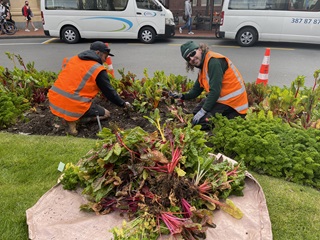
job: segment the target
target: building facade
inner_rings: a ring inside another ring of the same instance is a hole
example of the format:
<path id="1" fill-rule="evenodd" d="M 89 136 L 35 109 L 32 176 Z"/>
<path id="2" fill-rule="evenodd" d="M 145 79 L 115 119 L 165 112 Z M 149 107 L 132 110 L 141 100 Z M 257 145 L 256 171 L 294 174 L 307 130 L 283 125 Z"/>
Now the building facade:
<path id="1" fill-rule="evenodd" d="M 200 20 L 205 19 L 208 23 L 213 15 L 213 22 L 218 20 L 214 16 L 218 16 L 221 10 L 222 6 L 222 0 L 192 0 L 193 12 L 193 17 L 200 16 Z M 184 12 L 184 8 L 185 0 L 159 0 L 168 8 L 172 11 L 176 19 L 179 19 L 180 23 L 182 22 L 182 16 Z M 21 13 L 21 9 L 24 5 L 25 0 L 9 0 L 10 5 L 11 7 L 11 11 L 13 19 L 17 22 L 23 22 L 25 21 Z M 41 23 L 40 0 L 28 0 L 34 14 L 33 22 L 38 22 L 38 24 L 42 24 Z M 102 0 L 96 0 L 99 1 L 104 1 Z M 144 0 L 147 1 L 149 0 Z"/>
<path id="2" fill-rule="evenodd" d="M 25 4 L 25 0 L 8 0 L 8 1 L 10 5 L 10 9 L 12 16 L 13 20 L 17 23 L 18 27 L 20 27 L 19 23 L 23 23 L 25 22 L 25 18 L 22 16 L 22 12 L 21 10 L 22 8 Z M 34 23 L 37 22 L 37 27 L 39 27 L 43 24 L 41 24 L 40 3 L 40 0 L 28 0 L 30 6 L 34 15 L 33 20 Z"/>
<path id="3" fill-rule="evenodd" d="M 216 15 L 220 13 L 222 6 L 222 0 L 193 0 L 192 2 L 193 10 L 193 14 L 194 16 L 198 15 L 205 16 L 211 16 L 211 14 Z M 174 16 L 179 15 L 177 16 L 182 16 L 184 11 L 184 6 L 185 0 L 162 0 L 161 2 L 168 8 L 173 12 Z"/>

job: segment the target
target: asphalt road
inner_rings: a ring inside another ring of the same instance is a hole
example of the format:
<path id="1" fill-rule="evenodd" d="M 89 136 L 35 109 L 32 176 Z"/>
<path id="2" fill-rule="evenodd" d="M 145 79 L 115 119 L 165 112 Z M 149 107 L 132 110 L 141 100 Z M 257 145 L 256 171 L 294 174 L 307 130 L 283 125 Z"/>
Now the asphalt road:
<path id="1" fill-rule="evenodd" d="M 246 48 L 237 46 L 235 42 L 231 41 L 215 39 L 169 39 L 167 40 L 160 40 L 152 44 L 143 44 L 136 40 L 108 40 L 110 48 L 115 55 L 112 60 L 115 69 L 124 69 L 125 73 L 129 71 L 137 75 L 138 80 L 144 76 L 144 69 L 147 69 L 149 76 L 152 77 L 155 71 L 163 71 L 167 75 L 171 74 L 187 76 L 189 78 L 196 79 L 197 73 L 187 73 L 185 69 L 185 63 L 180 54 L 180 45 L 189 40 L 206 43 L 211 49 L 228 57 L 240 71 L 246 82 L 255 82 L 267 47 L 271 49 L 269 75 L 269 84 L 281 86 L 285 85 L 289 86 L 292 81 L 299 75 L 306 75 L 306 86 L 312 86 L 314 82 L 313 75 L 314 71 L 320 68 L 320 45 L 303 44 L 259 42 L 255 47 Z M 93 40 L 84 40 L 77 44 L 70 45 L 64 43 L 57 39 L 39 38 L 31 39 L 0 39 L 0 65 L 11 69 L 15 65 L 6 57 L 5 52 L 20 54 L 25 63 L 33 61 L 36 69 L 56 72 L 60 71 L 63 57 L 70 57 L 84 50 L 88 49 L 90 44 Z M 116 77 L 120 76 L 116 70 Z"/>

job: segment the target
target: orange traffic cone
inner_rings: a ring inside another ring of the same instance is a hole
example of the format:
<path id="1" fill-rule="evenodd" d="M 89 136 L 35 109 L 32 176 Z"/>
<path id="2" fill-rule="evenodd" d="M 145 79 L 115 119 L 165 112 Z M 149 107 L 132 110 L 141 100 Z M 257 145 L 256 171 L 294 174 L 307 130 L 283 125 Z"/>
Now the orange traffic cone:
<path id="1" fill-rule="evenodd" d="M 262 84 L 267 85 L 268 81 L 269 66 L 270 62 L 270 48 L 266 48 L 266 49 L 262 64 L 261 65 L 259 74 L 257 79 L 256 80 L 256 84 L 264 83 Z"/>
<path id="2" fill-rule="evenodd" d="M 107 71 L 113 78 L 115 77 L 114 72 L 113 66 L 112 64 L 112 60 L 110 56 L 108 56 L 106 60 L 107 67 Z M 109 49 L 109 47 L 108 43 L 105 43 L 105 44 Z"/>

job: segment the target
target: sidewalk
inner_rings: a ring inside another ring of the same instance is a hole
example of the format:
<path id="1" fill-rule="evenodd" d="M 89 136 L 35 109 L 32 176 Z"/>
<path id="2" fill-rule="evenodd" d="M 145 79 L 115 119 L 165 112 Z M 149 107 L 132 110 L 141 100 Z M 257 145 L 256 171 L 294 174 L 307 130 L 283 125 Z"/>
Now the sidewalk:
<path id="1" fill-rule="evenodd" d="M 46 37 L 42 28 L 37 31 L 30 30 L 30 32 L 27 32 L 23 29 L 18 29 L 18 31 L 13 35 L 0 35 L 0 39 L 5 38 L 9 39 L 18 38 L 41 38 Z"/>
<path id="2" fill-rule="evenodd" d="M 181 35 L 179 32 L 178 26 L 176 29 L 174 38 L 195 38 L 204 39 L 208 38 L 211 39 L 216 38 L 214 31 L 214 29 L 212 30 L 197 30 L 195 29 L 191 31 L 195 33 L 193 35 L 189 35 L 187 31 L 185 29 Z M 24 29 L 20 29 L 13 35 L 0 35 L 0 39 L 5 38 L 9 39 L 18 38 L 42 38 L 46 37 L 42 28 L 37 31 L 35 31 L 31 30 L 30 32 L 26 32 Z"/>
<path id="3" fill-rule="evenodd" d="M 215 29 L 209 30 L 200 30 L 192 29 L 192 32 L 195 34 L 190 35 L 188 34 L 188 30 L 186 29 L 185 28 L 181 34 L 179 32 L 179 28 L 177 27 L 176 29 L 174 38 L 192 38 L 207 39 L 205 38 L 211 39 L 216 38 L 215 31 Z"/>

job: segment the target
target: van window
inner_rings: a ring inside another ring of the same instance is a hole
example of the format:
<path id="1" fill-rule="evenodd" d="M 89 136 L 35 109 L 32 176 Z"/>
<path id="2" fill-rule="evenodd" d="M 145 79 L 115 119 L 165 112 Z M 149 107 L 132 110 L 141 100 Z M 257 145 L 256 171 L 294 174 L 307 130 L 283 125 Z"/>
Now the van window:
<path id="1" fill-rule="evenodd" d="M 161 11 L 162 8 L 161 7 L 158 3 L 152 0 L 137 0 L 136 3 L 138 8 L 143 9 L 153 10 L 157 10 Z"/>
<path id="2" fill-rule="evenodd" d="M 320 0 L 286 0 L 230 0 L 229 4 L 228 9 L 237 10 L 287 10 L 298 11 L 319 11 L 320 9 Z"/>
<path id="3" fill-rule="evenodd" d="M 228 9 L 239 10 L 263 10 L 267 9 L 278 10 L 283 10 L 287 8 L 286 0 L 239 0 L 230 0 Z"/>
<path id="4" fill-rule="evenodd" d="M 125 10 L 128 2 L 128 0 L 47 0 L 45 3 L 45 9 L 50 10 L 82 10 L 113 11 L 121 11 Z"/>
<path id="5" fill-rule="evenodd" d="M 289 0 L 288 10 L 297 11 L 319 11 L 320 9 L 320 0 Z"/>

